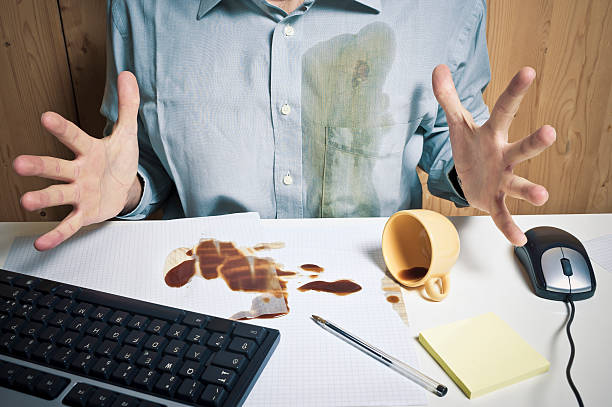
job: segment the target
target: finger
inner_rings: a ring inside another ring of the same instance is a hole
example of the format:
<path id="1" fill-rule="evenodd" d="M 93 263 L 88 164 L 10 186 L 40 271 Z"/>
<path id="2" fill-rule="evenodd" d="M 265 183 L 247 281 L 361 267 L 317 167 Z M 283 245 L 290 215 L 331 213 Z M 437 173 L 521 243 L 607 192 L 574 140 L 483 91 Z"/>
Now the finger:
<path id="1" fill-rule="evenodd" d="M 488 122 L 493 130 L 501 132 L 507 132 L 523 98 L 527 92 L 536 75 L 535 69 L 528 67 L 524 67 L 513 77 L 508 86 L 498 99 L 492 111 Z"/>
<path id="2" fill-rule="evenodd" d="M 534 183 L 526 179 L 516 175 L 512 175 L 504 191 L 509 195 L 516 198 L 525 200 L 536 206 L 541 206 L 548 200 L 549 194 L 545 187 Z"/>
<path id="3" fill-rule="evenodd" d="M 79 176 L 79 168 L 74 162 L 53 157 L 40 156 L 20 155 L 13 162 L 13 167 L 16 173 L 22 176 L 37 176 L 67 182 L 73 181 Z"/>
<path id="4" fill-rule="evenodd" d="M 49 207 L 71 204 L 76 204 L 79 200 L 79 195 L 78 188 L 73 184 L 59 184 L 57 185 L 52 185 L 42 190 L 27 192 L 21 198 L 21 204 L 27 211 L 33 211 Z"/>
<path id="5" fill-rule="evenodd" d="M 440 105 L 446 113 L 447 121 L 449 125 L 458 124 L 464 120 L 464 110 L 456 90 L 454 84 L 449 68 L 444 64 L 436 66 L 432 75 L 432 83 L 434 94 Z"/>
<path id="6" fill-rule="evenodd" d="M 118 101 L 118 119 L 116 125 L 116 129 L 122 134 L 137 135 L 137 118 L 140 100 L 139 95 L 139 91 L 137 81 L 134 75 L 128 71 L 124 71 L 119 74 L 117 81 Z"/>
<path id="7" fill-rule="evenodd" d="M 67 120 L 60 115 L 54 112 L 45 112 L 41 117 L 41 122 L 45 129 L 55 136 L 61 142 L 73 151 L 77 156 L 86 153 L 90 149 L 93 139 L 73 123 Z"/>
<path id="8" fill-rule="evenodd" d="M 531 135 L 509 145 L 504 155 L 507 165 L 515 165 L 536 156 L 553 144 L 556 139 L 556 133 L 554 128 L 548 125 L 545 125 Z"/>
<path id="9" fill-rule="evenodd" d="M 494 207 L 490 214 L 494 222 L 498 228 L 511 243 L 516 246 L 523 246 L 527 241 L 526 236 L 514 222 L 509 211 L 508 210 L 505 203 L 504 197 L 500 197 L 494 204 Z"/>
<path id="10" fill-rule="evenodd" d="M 43 251 L 51 249 L 57 246 L 75 234 L 82 226 L 82 217 L 81 212 L 77 210 L 73 210 L 59 225 L 49 232 L 39 237 L 34 243 L 35 248 L 40 251 Z"/>

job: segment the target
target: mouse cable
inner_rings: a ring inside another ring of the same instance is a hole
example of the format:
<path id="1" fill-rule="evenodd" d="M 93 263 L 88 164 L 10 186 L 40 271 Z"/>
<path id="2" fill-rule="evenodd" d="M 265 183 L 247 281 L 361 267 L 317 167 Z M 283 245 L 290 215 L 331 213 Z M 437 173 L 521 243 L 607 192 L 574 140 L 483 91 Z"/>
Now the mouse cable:
<path id="1" fill-rule="evenodd" d="M 566 376 L 569 384 L 575 396 L 580 407 L 584 407 L 582 399 L 572 379 L 571 374 L 571 369 L 573 362 L 575 354 L 575 347 L 573 339 L 571 333 L 570 328 L 574 318 L 575 312 L 575 308 L 574 304 L 569 295 L 565 299 L 565 303 L 570 305 L 568 310 L 569 316 L 566 326 L 566 330 L 570 345 L 570 355 L 568 363 L 566 369 Z M 570 295 L 571 293 L 571 281 L 570 283 Z"/>

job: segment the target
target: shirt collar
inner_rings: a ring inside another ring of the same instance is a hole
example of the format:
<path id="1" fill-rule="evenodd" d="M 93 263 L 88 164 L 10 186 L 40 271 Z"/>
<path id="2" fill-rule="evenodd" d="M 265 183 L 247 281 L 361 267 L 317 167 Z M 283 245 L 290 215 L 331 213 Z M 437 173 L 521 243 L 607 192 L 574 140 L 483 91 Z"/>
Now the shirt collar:
<path id="1" fill-rule="evenodd" d="M 201 20 L 210 10 L 218 4 L 222 0 L 200 0 L 200 3 L 197 15 L 197 20 Z M 378 12 L 382 11 L 381 10 L 381 0 L 353 0 L 364 5 Z"/>

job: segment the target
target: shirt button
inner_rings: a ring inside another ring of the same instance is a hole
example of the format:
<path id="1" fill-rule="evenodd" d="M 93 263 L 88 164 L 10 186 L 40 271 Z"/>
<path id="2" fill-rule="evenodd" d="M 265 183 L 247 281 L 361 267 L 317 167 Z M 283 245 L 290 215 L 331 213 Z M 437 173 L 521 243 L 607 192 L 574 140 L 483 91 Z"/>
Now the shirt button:
<path id="1" fill-rule="evenodd" d="M 280 110 L 283 115 L 289 115 L 291 111 L 291 107 L 288 104 L 284 104 L 281 106 L 281 110 Z"/>
<path id="2" fill-rule="evenodd" d="M 283 183 L 286 185 L 290 185 L 294 182 L 293 181 L 292 177 L 288 174 L 283 177 Z"/>
<path id="3" fill-rule="evenodd" d="M 284 32 L 285 36 L 292 36 L 296 33 L 295 32 L 294 28 L 290 25 L 286 25 L 284 29 Z"/>

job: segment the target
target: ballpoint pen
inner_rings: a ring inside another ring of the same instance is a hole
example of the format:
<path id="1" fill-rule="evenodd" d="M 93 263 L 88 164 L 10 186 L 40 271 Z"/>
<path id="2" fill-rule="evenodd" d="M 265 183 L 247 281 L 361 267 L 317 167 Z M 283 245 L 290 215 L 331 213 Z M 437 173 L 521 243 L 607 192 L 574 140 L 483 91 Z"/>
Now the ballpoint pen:
<path id="1" fill-rule="evenodd" d="M 312 314 L 313 321 L 326 330 L 332 333 L 382 363 L 436 395 L 442 398 L 447 392 L 447 387 L 439 383 L 403 362 L 389 355 L 337 326 L 330 321 Z"/>

